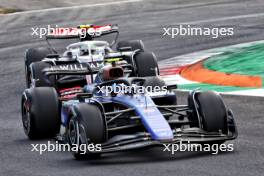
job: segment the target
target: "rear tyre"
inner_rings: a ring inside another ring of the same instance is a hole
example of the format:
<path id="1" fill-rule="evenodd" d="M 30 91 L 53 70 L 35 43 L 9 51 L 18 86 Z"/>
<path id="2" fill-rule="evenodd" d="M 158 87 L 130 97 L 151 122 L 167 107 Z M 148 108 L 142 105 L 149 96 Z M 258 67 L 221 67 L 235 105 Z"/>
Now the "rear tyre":
<path id="1" fill-rule="evenodd" d="M 26 83 L 28 88 L 30 87 L 29 76 L 30 75 L 29 72 L 29 68 L 30 64 L 34 62 L 38 62 L 45 58 L 48 54 L 52 54 L 53 53 L 49 50 L 51 49 L 45 48 L 31 48 L 27 50 L 25 56 L 25 69 L 26 79 Z"/>
<path id="2" fill-rule="evenodd" d="M 55 76 L 50 76 L 49 79 L 44 76 L 43 72 L 42 71 L 46 68 L 50 67 L 51 65 L 51 64 L 44 62 L 41 61 L 39 62 L 32 63 L 31 67 L 30 71 L 31 70 L 29 74 L 30 74 L 28 82 L 29 82 L 31 86 L 32 82 L 31 84 L 31 78 L 35 79 L 36 80 L 34 84 L 36 88 L 37 87 L 49 87 L 55 85 Z M 49 81 L 48 83 L 47 78 Z"/>
<path id="3" fill-rule="evenodd" d="M 42 48 L 31 48 L 26 51 L 25 62 L 28 67 L 31 63 L 40 61 L 45 58 L 48 54 L 52 54 L 51 50 L 48 48 L 40 47 Z"/>
<path id="4" fill-rule="evenodd" d="M 135 55 L 134 60 L 136 67 L 136 73 L 138 77 L 156 76 L 159 75 L 159 70 L 156 57 L 154 54 L 155 53 L 144 52 L 140 52 Z"/>
<path id="5" fill-rule="evenodd" d="M 142 40 L 132 40 L 128 41 L 121 41 L 117 43 L 116 49 L 119 51 L 123 50 L 121 49 L 127 47 L 131 47 L 131 49 L 132 51 L 137 50 L 139 50 L 143 52 L 145 49 L 144 45 Z"/>
<path id="6" fill-rule="evenodd" d="M 37 139 L 53 137 L 58 133 L 60 125 L 59 110 L 59 106 L 58 97 L 55 89 L 48 87 L 40 87 L 36 88 L 26 89 L 22 96 L 21 106 L 22 112 L 22 119 L 24 131 L 26 135 L 27 135 L 29 139 Z"/>
<path id="7" fill-rule="evenodd" d="M 72 146 L 74 144 L 78 146 L 78 148 L 83 144 L 87 145 L 92 144 L 95 146 L 98 146 L 104 142 L 106 141 L 107 136 L 106 131 L 106 127 L 104 119 L 100 110 L 96 105 L 87 104 L 85 103 L 81 103 L 74 107 L 74 112 L 75 116 L 72 117 L 69 123 L 68 130 L 68 134 L 69 142 Z M 79 151 L 73 152 L 73 156 L 78 160 L 86 159 L 91 158 L 96 158 L 100 157 L 100 153 L 92 153 L 88 151 L 83 151 L 77 150 Z M 95 150 L 100 150 L 100 148 L 96 147 L 95 148 Z"/>

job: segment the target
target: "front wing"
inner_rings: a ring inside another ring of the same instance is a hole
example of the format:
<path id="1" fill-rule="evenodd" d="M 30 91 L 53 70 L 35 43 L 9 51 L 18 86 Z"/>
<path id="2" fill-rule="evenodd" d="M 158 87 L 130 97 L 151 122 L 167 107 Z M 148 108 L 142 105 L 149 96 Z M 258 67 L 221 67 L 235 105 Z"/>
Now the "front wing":
<path id="1" fill-rule="evenodd" d="M 198 128 L 191 128 L 187 130 L 183 131 L 179 131 L 173 130 L 173 134 L 174 138 L 172 140 L 168 141 L 162 141 L 154 140 L 152 139 L 150 134 L 142 132 L 143 133 L 139 133 L 132 135 L 124 135 L 116 136 L 111 139 L 105 143 L 102 144 L 102 150 L 100 151 L 95 151 L 90 153 L 107 153 L 114 152 L 123 151 L 142 148 L 153 146 L 159 146 L 161 145 L 170 143 L 171 144 L 176 144 L 181 142 L 184 143 L 216 143 L 220 141 L 224 141 L 236 139 L 238 135 L 236 125 L 233 117 L 231 116 L 229 120 L 228 127 L 228 135 L 224 134 L 212 132 L 206 132 Z"/>

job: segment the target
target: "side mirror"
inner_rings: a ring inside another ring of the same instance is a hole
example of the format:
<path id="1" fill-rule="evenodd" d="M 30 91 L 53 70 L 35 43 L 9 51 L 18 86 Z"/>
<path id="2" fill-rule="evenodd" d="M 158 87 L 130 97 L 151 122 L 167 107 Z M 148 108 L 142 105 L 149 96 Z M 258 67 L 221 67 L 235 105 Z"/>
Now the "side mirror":
<path id="1" fill-rule="evenodd" d="M 177 89 L 179 87 L 175 84 L 171 84 L 173 85 L 167 85 L 167 90 L 171 91 L 172 90 Z"/>
<path id="2" fill-rule="evenodd" d="M 60 55 L 58 54 L 49 54 L 45 57 L 48 58 L 56 58 L 56 59 L 60 57 Z"/>
<path id="3" fill-rule="evenodd" d="M 130 46 L 126 47 L 123 47 L 119 48 L 119 51 L 124 52 L 128 51 L 132 51 L 132 47 L 128 47 Z"/>

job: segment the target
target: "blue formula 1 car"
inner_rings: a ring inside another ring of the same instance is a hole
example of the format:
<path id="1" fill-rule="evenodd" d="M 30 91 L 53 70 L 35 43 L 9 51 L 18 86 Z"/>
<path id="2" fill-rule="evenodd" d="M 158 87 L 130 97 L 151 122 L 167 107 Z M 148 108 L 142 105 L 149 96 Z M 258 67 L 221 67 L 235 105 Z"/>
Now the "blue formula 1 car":
<path id="1" fill-rule="evenodd" d="M 157 77 L 146 77 L 142 78 L 134 77 L 125 77 L 126 71 L 122 67 L 112 65 L 106 66 L 99 70 L 92 70 L 88 65 L 87 69 L 73 70 L 62 69 L 55 67 L 51 67 L 42 72 L 47 76 L 75 74 L 82 75 L 90 75 L 94 79 L 92 84 L 89 84 L 84 87 L 75 87 L 59 90 L 53 87 L 38 87 L 26 89 L 23 94 L 22 99 L 22 118 L 24 130 L 27 136 L 31 139 L 54 137 L 59 140 L 72 146 L 77 144 L 77 146 L 95 144 L 98 150 L 87 150 L 84 155 L 78 150 L 73 152 L 76 159 L 85 158 L 93 156 L 97 156 L 103 153 L 121 151 L 165 144 L 182 142 L 204 143 L 208 142 L 213 143 L 221 143 L 227 140 L 231 140 L 237 138 L 237 132 L 235 122 L 231 110 L 227 109 L 219 94 L 212 92 L 205 92 L 193 91 L 188 95 L 188 105 L 177 105 L 176 93 L 173 90 L 177 85 L 165 85 L 164 81 Z M 153 90 L 140 92 L 139 88 L 156 88 Z M 125 88 L 120 91 L 120 87 Z M 114 90 L 118 88 L 119 92 Z"/>

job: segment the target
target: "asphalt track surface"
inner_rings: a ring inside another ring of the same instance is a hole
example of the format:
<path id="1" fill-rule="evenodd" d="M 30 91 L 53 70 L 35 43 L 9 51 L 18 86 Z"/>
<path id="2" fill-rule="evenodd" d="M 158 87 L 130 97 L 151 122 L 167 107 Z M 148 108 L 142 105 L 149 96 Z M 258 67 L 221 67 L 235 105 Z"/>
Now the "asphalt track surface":
<path id="1" fill-rule="evenodd" d="M 193 0 L 165 0 L 163 1 L 143 1 L 111 5 L 111 4 L 93 7 L 66 9 L 12 15 L 0 16 L 0 91 L 0 160 L 0 175 L 45 176 L 52 175 L 56 176 L 67 175 L 87 175 L 91 176 L 96 175 L 133 175 L 137 176 L 148 175 L 194 175 L 198 176 L 213 175 L 241 175 L 239 176 L 250 175 L 254 176 L 263 175 L 264 153 L 264 139 L 263 135 L 264 117 L 263 98 L 232 96 L 224 96 L 225 102 L 234 112 L 239 132 L 239 137 L 234 143 L 236 149 L 232 152 L 225 152 L 217 155 L 201 152 L 179 152 L 174 155 L 164 152 L 158 148 L 104 155 L 101 160 L 75 161 L 69 153 L 57 152 L 52 152 L 41 155 L 30 151 L 32 141 L 27 140 L 22 129 L 20 113 L 20 97 L 25 86 L 23 60 L 25 50 L 30 47 L 44 46 L 45 42 L 31 35 L 31 27 L 45 26 L 49 24 L 66 25 L 75 25 L 83 23 L 119 23 L 121 34 L 120 39 L 142 39 L 149 51 L 154 51 L 160 60 L 195 51 L 245 42 L 264 39 L 264 16 L 263 12 L 264 2 L 260 0 L 205 0 L 201 1 Z M 231 37 L 222 37 L 215 40 L 208 37 L 177 37 L 173 39 L 162 36 L 163 32 L 162 27 L 167 27 L 179 23 L 195 23 L 202 26 L 234 27 L 235 35 Z M 178 93 L 180 103 L 186 103 L 186 94 Z M 47 143 L 44 141 L 35 141 L 32 143 Z"/>

